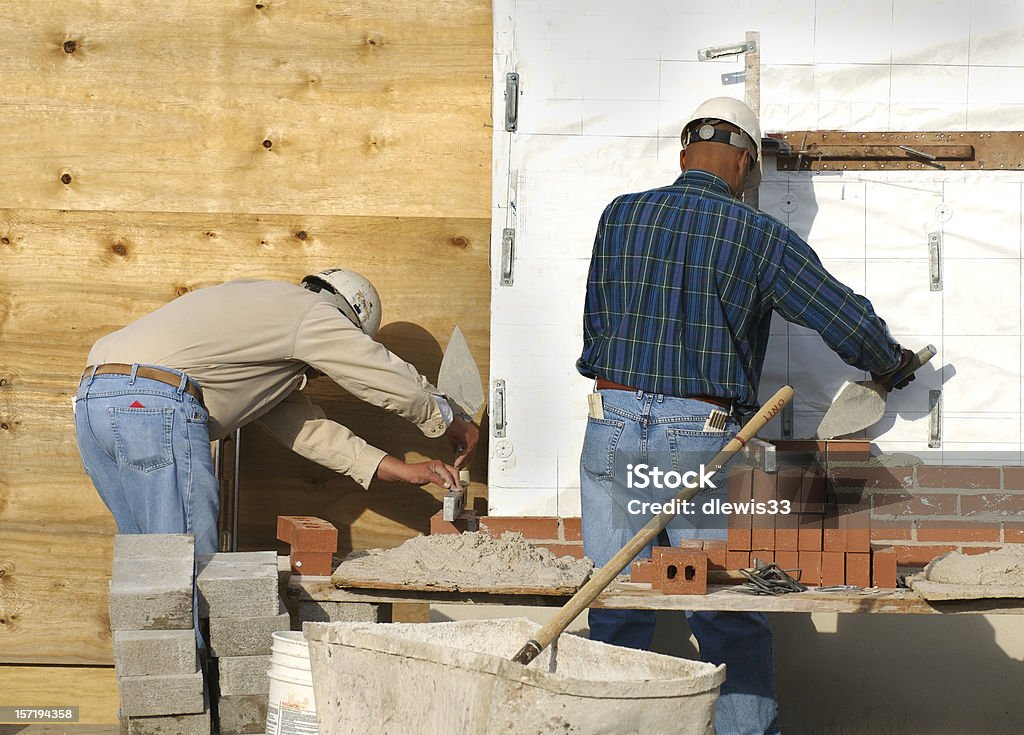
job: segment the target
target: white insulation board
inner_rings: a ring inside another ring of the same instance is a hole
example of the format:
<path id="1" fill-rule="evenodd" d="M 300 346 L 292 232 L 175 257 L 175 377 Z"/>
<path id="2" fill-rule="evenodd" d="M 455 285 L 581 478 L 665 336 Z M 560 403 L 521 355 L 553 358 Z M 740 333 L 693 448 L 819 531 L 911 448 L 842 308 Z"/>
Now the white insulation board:
<path id="1" fill-rule="evenodd" d="M 886 131 L 1024 130 L 1024 2 L 881 0 L 855 2 L 796 0 L 696 3 L 602 0 L 494 0 L 494 179 L 491 377 L 506 381 L 507 436 L 490 439 L 490 513 L 497 515 L 579 514 L 578 463 L 591 384 L 573 368 L 581 349 L 584 289 L 595 227 L 602 208 L 617 194 L 669 184 L 678 174 L 679 130 L 685 118 L 704 98 L 717 95 L 744 96 L 743 57 L 697 62 L 697 49 L 743 41 L 748 30 L 760 32 L 762 126 L 765 133 L 807 129 Z M 927 462 L 994 464 L 1022 462 L 1022 173 L 942 171 L 779 173 L 767 158 L 759 205 L 808 240 L 832 273 L 870 299 L 897 339 L 915 349 L 932 342 L 939 353 L 908 390 L 892 394 L 883 421 L 865 433 L 884 451 L 926 453 Z M 814 333 L 776 319 L 761 384 L 762 398 L 789 382 L 796 389 L 793 436 L 810 437 L 842 382 L 867 377 L 832 354 Z M 514 134 L 503 131 L 506 73 L 520 74 L 519 125 Z M 931 231 L 943 233 L 943 290 L 930 290 L 927 236 Z M 942 390 L 942 450 L 929 450 L 929 390 Z M 512 287 L 501 286 L 502 230 L 517 230 Z M 774 422 L 761 435 L 780 437 L 781 423 Z"/>

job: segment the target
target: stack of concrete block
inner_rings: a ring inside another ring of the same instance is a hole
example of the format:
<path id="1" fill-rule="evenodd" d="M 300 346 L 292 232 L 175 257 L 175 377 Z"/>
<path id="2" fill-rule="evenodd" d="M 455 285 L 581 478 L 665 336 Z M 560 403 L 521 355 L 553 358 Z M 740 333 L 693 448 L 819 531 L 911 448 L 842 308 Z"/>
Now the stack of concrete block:
<path id="1" fill-rule="evenodd" d="M 217 678 L 219 729 L 221 735 L 244 735 L 263 732 L 267 713 L 270 659 L 273 632 L 290 629 L 290 618 L 279 596 L 277 555 L 274 551 L 223 553 L 200 556 L 197 580 L 201 616 L 209 619 L 210 652 Z"/>
<path id="2" fill-rule="evenodd" d="M 204 692 L 204 680 L 197 654 L 193 615 L 194 538 L 189 535 L 119 535 L 115 538 L 109 609 L 115 666 L 121 701 L 122 732 L 131 735 L 209 735 L 211 728 L 210 712 Z"/>

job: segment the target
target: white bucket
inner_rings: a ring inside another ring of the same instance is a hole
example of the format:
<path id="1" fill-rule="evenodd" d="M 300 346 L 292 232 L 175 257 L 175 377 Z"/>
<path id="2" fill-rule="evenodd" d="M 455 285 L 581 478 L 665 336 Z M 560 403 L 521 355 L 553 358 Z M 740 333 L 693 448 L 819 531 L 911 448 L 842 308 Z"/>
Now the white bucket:
<path id="1" fill-rule="evenodd" d="M 318 730 L 308 646 L 302 631 L 282 631 L 273 633 L 272 651 L 268 675 L 270 680 L 266 726 L 266 735 L 319 735 Z"/>

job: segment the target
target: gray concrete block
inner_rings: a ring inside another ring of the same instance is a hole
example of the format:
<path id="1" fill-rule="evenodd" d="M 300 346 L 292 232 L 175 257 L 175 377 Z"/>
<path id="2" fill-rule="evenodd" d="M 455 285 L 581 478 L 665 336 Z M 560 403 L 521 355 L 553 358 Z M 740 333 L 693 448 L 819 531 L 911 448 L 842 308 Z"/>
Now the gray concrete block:
<path id="1" fill-rule="evenodd" d="M 299 600 L 298 609 L 298 621 L 300 629 L 303 622 L 356 622 L 389 623 L 392 618 L 392 608 L 390 604 L 355 603 L 321 601 Z"/>
<path id="2" fill-rule="evenodd" d="M 201 713 L 137 718 L 131 717 L 121 721 L 121 735 L 211 735 L 211 716 L 209 710 Z"/>
<path id="3" fill-rule="evenodd" d="M 209 625 L 210 649 L 212 656 L 219 657 L 270 655 L 272 643 L 272 632 L 290 630 L 290 617 L 282 602 L 279 600 L 278 614 L 271 617 L 219 618 L 210 618 Z"/>
<path id="4" fill-rule="evenodd" d="M 200 616 L 212 618 L 217 617 L 241 618 L 246 617 L 272 617 L 278 614 L 279 606 L 277 557 L 274 551 L 255 552 L 219 553 L 199 556 L 197 581 Z"/>
<path id="5" fill-rule="evenodd" d="M 189 674 L 138 676 L 122 677 L 118 679 L 121 698 L 121 712 L 124 717 L 143 717 L 203 713 L 205 709 L 204 682 L 202 670 Z"/>
<path id="6" fill-rule="evenodd" d="M 270 656 L 266 655 L 259 656 L 246 656 L 217 658 L 220 696 L 225 697 L 240 695 L 266 695 L 269 691 L 269 682 L 268 671 L 270 667 Z"/>
<path id="7" fill-rule="evenodd" d="M 191 628 L 188 630 L 115 631 L 113 635 L 113 649 L 115 669 L 118 677 L 133 676 L 191 674 L 198 669 L 195 632 Z"/>
<path id="8" fill-rule="evenodd" d="M 257 735 L 264 732 L 266 721 L 268 702 L 268 695 L 239 695 L 235 696 L 222 696 L 218 702 L 219 725 L 220 735 Z"/>
<path id="9" fill-rule="evenodd" d="M 187 630 L 193 627 L 192 611 L 193 595 L 194 538 L 189 535 L 135 534 L 115 536 L 113 567 L 110 586 L 109 611 L 111 630 Z"/>

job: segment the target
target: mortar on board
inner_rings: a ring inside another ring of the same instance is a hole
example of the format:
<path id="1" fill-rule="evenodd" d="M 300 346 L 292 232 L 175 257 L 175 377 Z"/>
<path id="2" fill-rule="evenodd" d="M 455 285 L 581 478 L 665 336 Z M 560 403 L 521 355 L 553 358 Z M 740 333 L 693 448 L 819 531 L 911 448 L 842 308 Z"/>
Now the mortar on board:
<path id="1" fill-rule="evenodd" d="M 715 703 L 725 675 L 725 667 L 603 644 L 572 635 L 563 635 L 527 667 L 509 659 L 540 627 L 524 618 L 421 624 L 306 623 L 304 629 L 310 648 L 313 679 L 321 735 L 373 732 L 430 735 L 437 733 L 502 734 L 575 733 L 593 735 L 638 732 L 713 733 Z"/>

